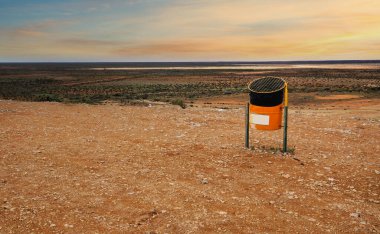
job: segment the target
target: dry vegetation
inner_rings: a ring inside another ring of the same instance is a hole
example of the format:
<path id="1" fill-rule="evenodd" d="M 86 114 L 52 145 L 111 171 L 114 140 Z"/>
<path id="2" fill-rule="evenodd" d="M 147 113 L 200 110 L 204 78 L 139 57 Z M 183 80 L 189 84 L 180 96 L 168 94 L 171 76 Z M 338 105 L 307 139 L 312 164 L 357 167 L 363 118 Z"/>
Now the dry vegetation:
<path id="1" fill-rule="evenodd" d="M 257 71 L 247 70 L 117 70 L 88 70 L 93 66 L 100 65 L 62 64 L 43 64 L 27 65 L 20 64 L 16 65 L 0 65 L 0 98 L 33 101 L 49 101 L 66 102 L 97 103 L 107 100 L 112 100 L 124 103 L 137 100 L 145 100 L 171 102 L 176 99 L 181 99 L 190 102 L 200 98 L 232 94 L 240 94 L 246 92 L 247 83 L 253 79 L 265 76 L 280 76 L 289 82 L 290 92 L 300 92 L 304 93 L 315 92 L 323 93 L 340 92 L 350 92 L 361 93 L 366 96 L 371 95 L 378 95 L 380 88 L 380 69 L 322 69 L 312 68 L 261 70 Z"/>

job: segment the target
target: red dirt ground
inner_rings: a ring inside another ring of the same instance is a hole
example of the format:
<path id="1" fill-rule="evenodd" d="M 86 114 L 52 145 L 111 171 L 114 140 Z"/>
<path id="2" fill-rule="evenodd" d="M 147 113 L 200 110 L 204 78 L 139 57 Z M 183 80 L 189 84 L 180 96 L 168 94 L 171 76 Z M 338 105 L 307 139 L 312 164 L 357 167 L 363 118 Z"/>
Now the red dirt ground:
<path id="1" fill-rule="evenodd" d="M 62 233 L 115 232 L 138 233 L 258 233 L 275 232 L 300 233 L 352 232 L 363 233 L 380 233 L 380 156 L 380 99 L 348 99 L 311 106 L 291 106 L 289 118 L 289 147 L 296 150 L 293 155 L 283 155 L 274 150 L 282 143 L 282 131 L 264 132 L 253 130 L 251 142 L 256 150 L 244 149 L 244 110 L 242 106 L 221 106 L 225 109 L 201 105 L 184 109 L 172 105 L 132 106 L 122 106 L 115 104 L 96 105 L 0 101 L 0 233 Z"/>

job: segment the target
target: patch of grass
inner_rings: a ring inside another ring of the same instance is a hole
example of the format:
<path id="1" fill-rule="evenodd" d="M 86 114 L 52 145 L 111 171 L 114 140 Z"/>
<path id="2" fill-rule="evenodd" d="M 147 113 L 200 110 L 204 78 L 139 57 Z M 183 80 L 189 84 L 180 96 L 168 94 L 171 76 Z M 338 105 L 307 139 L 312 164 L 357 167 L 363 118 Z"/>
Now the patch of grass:
<path id="1" fill-rule="evenodd" d="M 290 154 L 294 155 L 295 153 L 295 147 L 291 148 L 293 147 L 288 147 L 287 150 L 288 151 L 285 153 Z"/>
<path id="2" fill-rule="evenodd" d="M 269 153 L 277 154 L 278 153 L 284 153 L 282 147 L 266 146 L 261 146 L 257 147 L 251 146 L 251 150 L 260 150 Z M 294 155 L 295 153 L 295 147 L 288 147 L 286 153 L 289 154 Z"/>
<path id="3" fill-rule="evenodd" d="M 171 104 L 180 106 L 183 110 L 184 109 L 186 108 L 186 105 L 182 99 L 176 99 L 174 100 L 173 101 L 172 99 Z"/>
<path id="4" fill-rule="evenodd" d="M 134 106 L 145 106 L 145 107 L 149 106 L 149 103 L 145 102 L 147 101 L 134 100 L 130 100 L 132 101 L 128 101 L 128 102 L 124 104 L 128 104 Z"/>
<path id="5" fill-rule="evenodd" d="M 43 94 L 38 94 L 33 97 L 33 101 L 44 102 L 62 102 L 63 100 L 62 98 L 57 95 L 53 94 L 41 93 Z"/>

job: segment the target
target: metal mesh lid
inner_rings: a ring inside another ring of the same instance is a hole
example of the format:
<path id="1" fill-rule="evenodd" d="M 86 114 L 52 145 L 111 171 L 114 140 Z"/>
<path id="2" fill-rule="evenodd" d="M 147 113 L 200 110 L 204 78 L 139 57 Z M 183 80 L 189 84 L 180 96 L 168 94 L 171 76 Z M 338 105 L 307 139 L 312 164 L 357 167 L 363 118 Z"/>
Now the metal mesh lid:
<path id="1" fill-rule="evenodd" d="M 285 82 L 283 79 L 275 77 L 263 77 L 265 78 L 260 78 L 255 80 L 250 83 L 248 87 L 250 91 L 258 93 L 270 93 L 278 91 L 284 88 L 285 86 Z"/>

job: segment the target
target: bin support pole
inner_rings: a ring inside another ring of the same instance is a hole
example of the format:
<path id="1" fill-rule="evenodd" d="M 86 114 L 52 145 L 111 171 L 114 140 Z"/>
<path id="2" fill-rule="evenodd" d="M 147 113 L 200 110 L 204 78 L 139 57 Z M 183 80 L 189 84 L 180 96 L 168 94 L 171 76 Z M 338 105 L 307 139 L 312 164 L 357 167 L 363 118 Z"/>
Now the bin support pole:
<path id="1" fill-rule="evenodd" d="M 245 148 L 249 149 L 250 145 L 249 147 L 249 104 L 250 106 L 249 101 L 246 105 L 245 116 Z"/>
<path id="2" fill-rule="evenodd" d="M 288 106 L 285 106 L 284 109 L 284 124 L 283 141 L 283 152 L 286 153 L 287 151 L 287 128 L 288 112 Z"/>
<path id="3" fill-rule="evenodd" d="M 287 136 L 288 118 L 288 92 L 287 83 L 285 83 L 284 104 L 284 124 L 283 141 L 283 152 L 286 153 L 287 151 Z"/>

